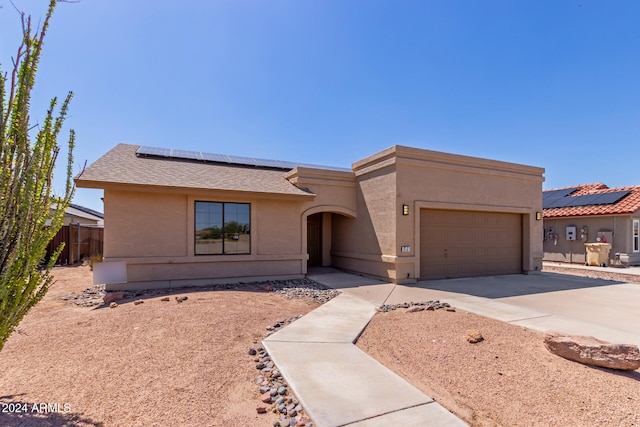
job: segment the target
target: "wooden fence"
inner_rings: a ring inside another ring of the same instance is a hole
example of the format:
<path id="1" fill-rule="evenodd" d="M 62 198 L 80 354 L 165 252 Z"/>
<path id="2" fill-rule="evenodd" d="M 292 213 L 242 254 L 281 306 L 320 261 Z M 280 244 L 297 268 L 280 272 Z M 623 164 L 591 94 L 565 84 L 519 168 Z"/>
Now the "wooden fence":
<path id="1" fill-rule="evenodd" d="M 95 256 L 101 256 L 103 252 L 104 229 L 100 227 L 85 226 L 77 224 L 72 224 L 62 227 L 49 244 L 47 248 L 47 260 L 51 257 L 60 244 L 64 242 L 65 245 L 56 262 L 59 265 L 65 265 L 74 264 L 85 259 Z"/>

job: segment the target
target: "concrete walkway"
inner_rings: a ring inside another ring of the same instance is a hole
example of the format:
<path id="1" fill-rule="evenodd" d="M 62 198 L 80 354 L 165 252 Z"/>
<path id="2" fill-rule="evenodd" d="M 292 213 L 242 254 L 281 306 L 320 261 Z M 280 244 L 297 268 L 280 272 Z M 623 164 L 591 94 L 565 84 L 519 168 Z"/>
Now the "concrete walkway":
<path id="1" fill-rule="evenodd" d="M 263 344 L 294 393 L 317 427 L 351 426 L 356 427 L 380 427 L 388 425 L 450 427 L 467 425 L 426 395 L 358 348 L 354 344 L 374 314 L 376 305 L 389 294 L 394 285 L 345 273 L 334 273 L 310 277 L 328 286 L 333 284 L 355 288 L 368 286 L 359 294 L 372 297 L 364 299 L 346 292 L 342 294 L 283 329 L 263 340 Z"/>
<path id="2" fill-rule="evenodd" d="M 343 291 L 341 295 L 264 340 L 263 344 L 317 427 L 402 425 L 407 426 L 462 426 L 467 425 L 424 394 L 357 348 L 354 343 L 375 313 L 375 307 L 384 304 L 438 300 L 446 302 L 459 309 L 540 331 L 555 330 L 570 334 L 589 335 L 612 342 L 640 345 L 640 312 L 637 308 L 640 297 L 640 285 L 549 273 L 427 281 L 409 285 L 396 285 L 331 269 L 325 269 L 307 275 L 312 280 Z"/>

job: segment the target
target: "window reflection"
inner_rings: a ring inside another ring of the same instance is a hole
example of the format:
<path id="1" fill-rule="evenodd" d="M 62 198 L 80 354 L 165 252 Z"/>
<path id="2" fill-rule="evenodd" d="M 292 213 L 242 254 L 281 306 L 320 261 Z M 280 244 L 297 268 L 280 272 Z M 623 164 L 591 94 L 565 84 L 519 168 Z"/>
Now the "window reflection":
<path id="1" fill-rule="evenodd" d="M 196 201 L 195 206 L 195 255 L 230 254 L 250 254 L 250 204 L 244 203 L 229 203 Z"/>

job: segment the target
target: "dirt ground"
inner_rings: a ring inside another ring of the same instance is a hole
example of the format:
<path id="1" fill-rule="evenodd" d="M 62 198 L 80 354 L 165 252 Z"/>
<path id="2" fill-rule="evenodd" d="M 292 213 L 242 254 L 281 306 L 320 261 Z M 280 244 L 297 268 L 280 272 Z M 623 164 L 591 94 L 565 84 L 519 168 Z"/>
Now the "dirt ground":
<path id="1" fill-rule="evenodd" d="M 273 293 L 237 291 L 233 290 L 181 293 L 189 298 L 179 305 L 172 294 L 169 302 L 160 301 L 160 297 L 144 298 L 144 304 L 134 305 L 132 299 L 114 308 L 82 308 L 61 300 L 62 296 L 82 291 L 92 285 L 88 267 L 66 267 L 53 270 L 57 281 L 42 301 L 31 310 L 0 352 L 0 408 L 10 412 L 0 412 L 0 426 L 272 426 L 273 416 L 256 414 L 256 407 L 260 406 L 255 365 L 248 352 L 254 341 L 264 338 L 267 325 L 313 310 L 318 304 L 303 300 L 291 300 Z"/>
<path id="2" fill-rule="evenodd" d="M 229 426 L 272 426 L 273 415 L 257 415 L 256 406 L 261 406 L 257 390 L 255 364 L 246 351 L 265 336 L 266 325 L 313 310 L 318 304 L 303 300 L 290 300 L 274 293 L 233 290 L 180 292 L 174 295 L 189 295 L 184 303 L 160 301 L 161 296 L 142 298 L 146 302 L 136 306 L 131 299 L 115 308 L 82 308 L 60 298 L 91 286 L 91 276 L 87 267 L 56 268 L 57 281 L 46 296 L 26 317 L 0 353 L 0 406 L 13 412 L 0 412 L 0 426 Z M 552 355 L 545 350 L 540 333 L 464 312 L 428 311 L 407 314 L 397 311 L 375 315 L 357 345 L 473 426 L 640 426 L 640 371 L 625 373 L 588 367 Z M 479 329 L 486 340 L 477 344 L 468 344 L 463 337 L 468 329 Z"/>
<path id="3" fill-rule="evenodd" d="M 540 426 L 603 427 L 640 426 L 640 371 L 626 372 L 588 367 L 553 355 L 545 349 L 541 333 L 465 312 L 427 311 L 407 314 L 403 310 L 376 314 L 358 342 L 358 346 L 472 426 L 485 427 L 492 426 Z M 466 330 L 478 329 L 485 339 L 481 343 L 471 344 L 464 339 Z"/>

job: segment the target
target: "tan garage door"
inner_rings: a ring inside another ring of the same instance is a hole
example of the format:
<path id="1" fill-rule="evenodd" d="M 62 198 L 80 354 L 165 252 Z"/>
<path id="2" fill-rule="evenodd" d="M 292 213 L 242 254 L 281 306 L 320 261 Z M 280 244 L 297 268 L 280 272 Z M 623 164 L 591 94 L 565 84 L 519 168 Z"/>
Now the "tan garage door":
<path id="1" fill-rule="evenodd" d="M 434 210 L 422 209 L 420 234 L 421 279 L 436 279 L 522 273 L 522 220 L 520 214 L 468 211 Z"/>

